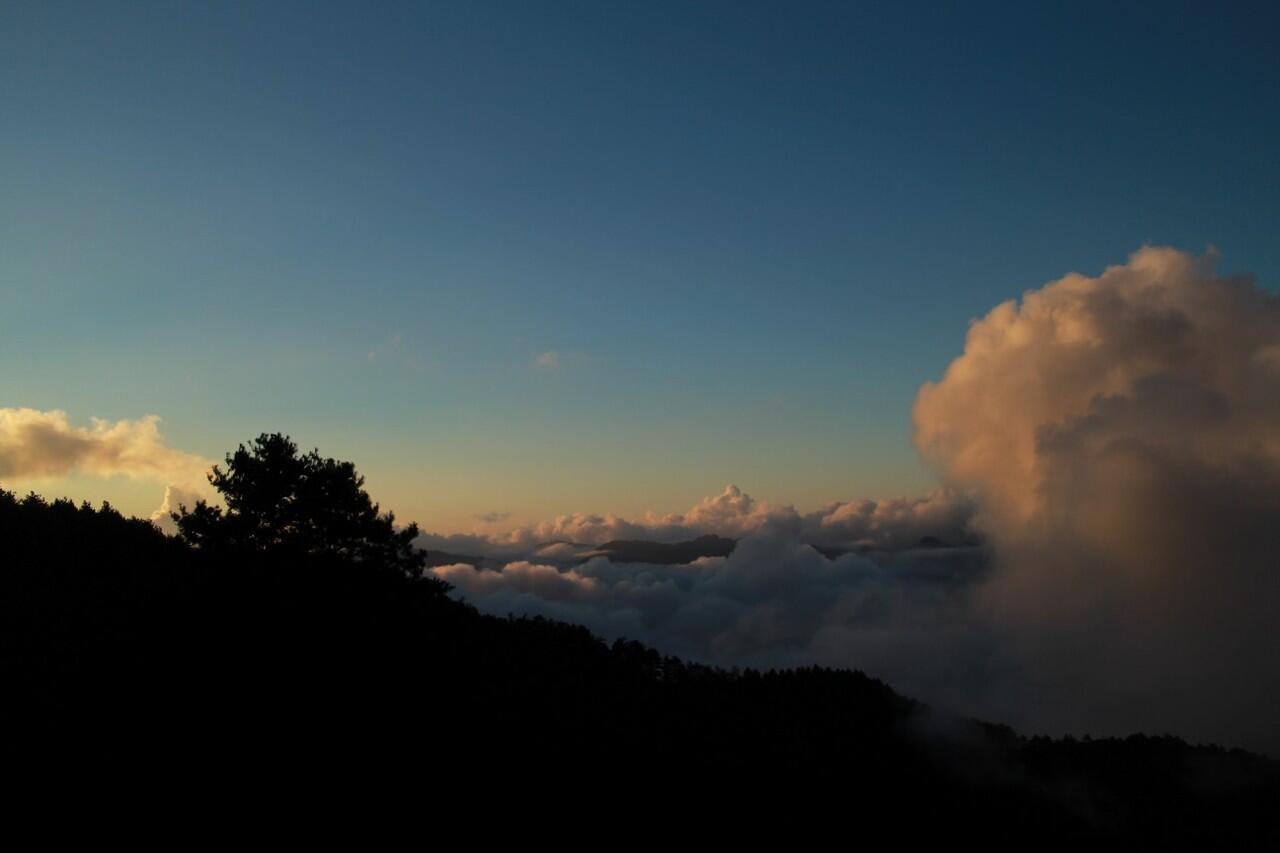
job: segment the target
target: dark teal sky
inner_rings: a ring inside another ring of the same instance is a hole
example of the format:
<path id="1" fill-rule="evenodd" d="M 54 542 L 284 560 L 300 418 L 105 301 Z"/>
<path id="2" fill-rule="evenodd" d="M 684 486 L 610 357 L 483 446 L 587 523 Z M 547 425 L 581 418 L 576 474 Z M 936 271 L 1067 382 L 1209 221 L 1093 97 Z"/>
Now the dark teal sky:
<path id="1" fill-rule="evenodd" d="M 1268 288 L 1280 283 L 1280 72 L 1274 4 L 841 4 L 763 3 L 64 4 L 46 1 L 0 5 L 0 405 L 66 410 L 75 423 L 159 414 L 171 445 L 212 457 L 264 430 L 288 431 L 304 445 L 356 462 L 383 503 L 435 530 L 467 527 L 472 514 L 498 510 L 526 520 L 565 511 L 677 510 L 733 481 L 762 498 L 809 507 L 834 499 L 918 491 L 932 484 L 911 446 L 910 409 L 916 390 L 959 354 L 969 320 L 1072 269 L 1094 275 L 1147 242 L 1221 251 L 1221 269 L 1254 272 Z M 139 512 L 155 506 L 154 486 L 50 484 L 100 492 Z"/>

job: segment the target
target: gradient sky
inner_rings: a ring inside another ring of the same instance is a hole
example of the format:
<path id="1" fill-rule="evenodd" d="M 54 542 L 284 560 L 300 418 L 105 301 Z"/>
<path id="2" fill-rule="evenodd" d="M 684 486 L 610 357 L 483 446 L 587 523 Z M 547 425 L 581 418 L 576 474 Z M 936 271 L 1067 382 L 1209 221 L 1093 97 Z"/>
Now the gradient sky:
<path id="1" fill-rule="evenodd" d="M 1220 269 L 1253 271 L 1270 290 L 1280 281 L 1280 75 L 1275 4 L 1162 4 L 1158 10 L 1109 4 L 487 3 L 41 3 L 0 3 L 0 405 L 66 410 L 75 423 L 158 414 L 172 446 L 214 458 L 262 431 L 283 431 L 326 454 L 355 461 L 381 503 L 435 531 L 471 528 L 475 514 L 498 510 L 522 521 L 569 511 L 681 510 L 732 481 L 759 497 L 809 508 L 834 499 L 919 492 L 935 482 L 912 449 L 909 411 L 917 389 L 960 353 L 967 324 L 999 302 L 1076 269 L 1094 275 L 1147 242 L 1221 251 Z M 112 500 L 138 514 L 155 509 L 163 485 L 81 477 L 41 484 L 41 491 Z"/>

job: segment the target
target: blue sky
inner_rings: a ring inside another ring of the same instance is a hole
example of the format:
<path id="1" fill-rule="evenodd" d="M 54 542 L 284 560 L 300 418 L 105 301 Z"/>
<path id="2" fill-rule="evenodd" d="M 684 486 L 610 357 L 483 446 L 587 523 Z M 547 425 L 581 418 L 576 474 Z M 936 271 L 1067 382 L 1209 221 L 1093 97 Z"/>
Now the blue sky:
<path id="1" fill-rule="evenodd" d="M 382 503 L 434 530 L 466 529 L 474 514 L 498 510 L 525 520 L 570 511 L 678 510 L 734 481 L 759 497 L 809 508 L 834 499 L 919 492 L 934 483 L 910 443 L 914 393 L 959 354 L 969 320 L 1072 269 L 1095 275 L 1145 243 L 1221 251 L 1221 269 L 1253 272 L 1268 289 L 1280 283 L 1280 66 L 1273 42 L 1280 16 L 1269 5 L 648 3 L 132 4 L 37 2 L 0 7 L 0 405 L 65 410 L 74 422 L 159 415 L 169 444 L 213 458 L 262 431 L 284 431 L 327 454 L 355 461 Z M 40 485 L 148 512 L 156 503 L 156 484 L 77 478 Z"/>

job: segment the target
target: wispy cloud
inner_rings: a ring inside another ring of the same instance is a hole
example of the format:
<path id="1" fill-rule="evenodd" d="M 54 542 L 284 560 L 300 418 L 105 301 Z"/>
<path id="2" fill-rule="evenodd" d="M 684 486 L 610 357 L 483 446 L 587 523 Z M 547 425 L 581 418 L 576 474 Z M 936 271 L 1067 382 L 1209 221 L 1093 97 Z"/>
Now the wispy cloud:
<path id="1" fill-rule="evenodd" d="M 389 367 L 395 367 L 416 372 L 436 370 L 439 366 L 437 362 L 423 355 L 399 332 L 390 335 L 366 353 L 366 361 Z"/>

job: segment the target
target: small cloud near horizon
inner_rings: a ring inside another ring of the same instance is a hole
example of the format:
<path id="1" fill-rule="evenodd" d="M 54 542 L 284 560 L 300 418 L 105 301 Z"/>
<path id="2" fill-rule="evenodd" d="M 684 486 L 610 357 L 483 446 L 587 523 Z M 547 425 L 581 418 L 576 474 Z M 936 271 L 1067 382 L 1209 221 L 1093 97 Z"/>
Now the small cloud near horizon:
<path id="1" fill-rule="evenodd" d="M 506 520 L 511 517 L 511 512 L 501 512 L 493 511 L 491 512 L 481 513 L 474 516 L 476 520 L 486 524 L 495 524 Z"/>

